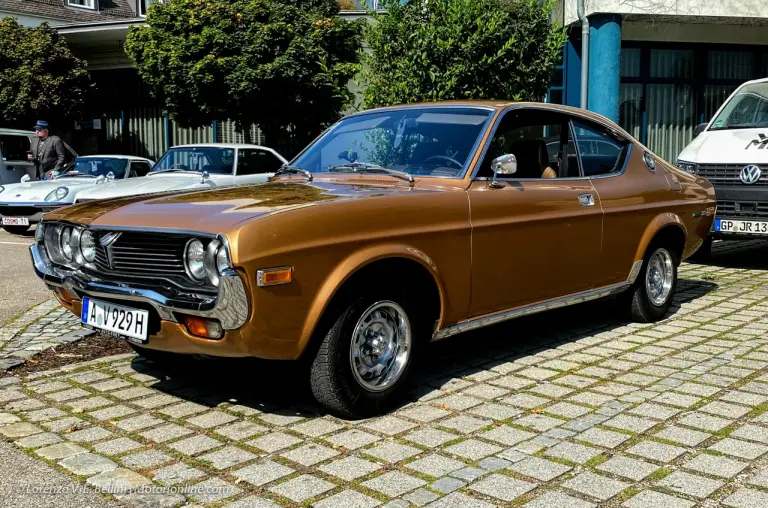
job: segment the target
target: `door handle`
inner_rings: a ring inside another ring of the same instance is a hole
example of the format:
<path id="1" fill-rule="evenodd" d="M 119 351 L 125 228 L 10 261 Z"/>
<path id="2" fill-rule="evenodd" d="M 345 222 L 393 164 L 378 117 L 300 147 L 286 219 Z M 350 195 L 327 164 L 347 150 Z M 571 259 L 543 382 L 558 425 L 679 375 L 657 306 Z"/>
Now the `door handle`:
<path id="1" fill-rule="evenodd" d="M 578 196 L 579 201 L 582 206 L 592 206 L 596 203 L 595 202 L 593 194 L 589 193 L 590 194 L 582 194 Z"/>

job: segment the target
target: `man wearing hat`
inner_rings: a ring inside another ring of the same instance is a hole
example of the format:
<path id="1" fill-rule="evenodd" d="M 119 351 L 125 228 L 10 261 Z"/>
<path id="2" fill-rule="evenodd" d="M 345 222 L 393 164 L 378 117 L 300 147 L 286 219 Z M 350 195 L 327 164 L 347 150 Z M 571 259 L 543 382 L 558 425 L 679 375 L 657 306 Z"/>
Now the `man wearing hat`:
<path id="1" fill-rule="evenodd" d="M 31 153 L 28 154 L 28 160 L 35 162 L 36 174 L 35 179 L 50 179 L 53 171 L 59 171 L 64 166 L 66 155 L 65 147 L 60 137 L 49 135 L 49 126 L 47 122 L 43 121 L 38 121 L 34 127 L 37 136 L 31 141 Z"/>

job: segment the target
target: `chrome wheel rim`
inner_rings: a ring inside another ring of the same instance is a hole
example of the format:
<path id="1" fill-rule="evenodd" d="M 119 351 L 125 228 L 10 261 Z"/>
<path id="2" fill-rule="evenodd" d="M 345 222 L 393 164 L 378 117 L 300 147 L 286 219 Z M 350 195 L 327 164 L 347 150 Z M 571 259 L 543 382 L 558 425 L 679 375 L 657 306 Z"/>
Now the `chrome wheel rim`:
<path id="1" fill-rule="evenodd" d="M 403 308 L 393 301 L 382 301 L 376 303 L 364 311 L 354 327 L 350 350 L 350 364 L 355 379 L 361 386 L 370 391 L 377 392 L 390 388 L 402 375 L 407 365 L 411 351 L 412 335 L 409 320 Z"/>
<path id="2" fill-rule="evenodd" d="M 663 305 L 669 297 L 673 285 L 674 273 L 674 268 L 671 255 L 666 249 L 658 249 L 653 253 L 648 262 L 648 267 L 646 271 L 646 291 L 649 298 L 652 303 L 657 306 Z"/>

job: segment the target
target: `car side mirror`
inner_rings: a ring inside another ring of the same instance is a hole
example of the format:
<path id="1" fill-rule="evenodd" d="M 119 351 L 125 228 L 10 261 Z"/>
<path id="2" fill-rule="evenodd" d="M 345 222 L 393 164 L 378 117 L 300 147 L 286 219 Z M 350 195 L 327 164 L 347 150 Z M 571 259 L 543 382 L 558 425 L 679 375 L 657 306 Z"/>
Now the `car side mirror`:
<path id="1" fill-rule="evenodd" d="M 706 123 L 702 123 L 698 125 L 694 128 L 693 134 L 693 138 L 695 138 L 705 130 L 708 124 Z"/>
<path id="2" fill-rule="evenodd" d="M 109 171 L 106 176 L 106 180 L 110 180 L 108 181 L 114 180 L 115 176 L 113 172 L 111 171 Z"/>
<path id="3" fill-rule="evenodd" d="M 517 162 L 516 157 L 512 154 L 504 154 L 494 159 L 491 164 L 491 168 L 493 172 L 492 182 L 490 183 L 490 187 L 499 188 L 504 186 L 503 184 L 498 182 L 497 179 L 498 175 L 508 175 L 515 174 L 517 170 Z"/>
<path id="4" fill-rule="evenodd" d="M 20 183 L 25 183 L 31 180 L 30 176 L 27 174 L 23 175 L 20 180 L 22 182 Z"/>
<path id="5" fill-rule="evenodd" d="M 201 176 L 201 183 L 205 183 L 210 177 L 209 172 L 207 171 L 202 171 Z"/>

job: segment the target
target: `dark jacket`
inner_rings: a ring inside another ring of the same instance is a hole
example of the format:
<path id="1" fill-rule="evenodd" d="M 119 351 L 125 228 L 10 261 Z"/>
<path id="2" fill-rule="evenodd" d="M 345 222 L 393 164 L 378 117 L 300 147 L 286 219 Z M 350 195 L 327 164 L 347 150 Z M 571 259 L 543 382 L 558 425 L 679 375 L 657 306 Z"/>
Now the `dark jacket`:
<path id="1" fill-rule="evenodd" d="M 44 142 L 41 155 L 38 158 L 38 148 L 41 141 L 37 136 L 31 142 L 31 151 L 34 157 L 37 179 L 41 179 L 45 173 L 53 169 L 59 170 L 64 166 L 66 158 L 66 149 L 62 140 L 57 136 L 50 135 Z"/>

